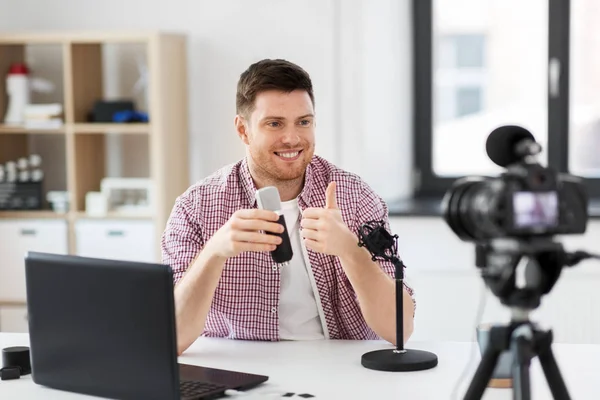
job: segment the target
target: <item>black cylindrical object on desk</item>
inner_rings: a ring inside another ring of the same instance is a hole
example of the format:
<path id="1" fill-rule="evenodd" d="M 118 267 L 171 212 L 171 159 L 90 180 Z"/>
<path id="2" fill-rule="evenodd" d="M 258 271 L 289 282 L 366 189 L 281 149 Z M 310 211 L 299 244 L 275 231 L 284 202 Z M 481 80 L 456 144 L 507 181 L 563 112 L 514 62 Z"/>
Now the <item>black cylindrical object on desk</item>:
<path id="1" fill-rule="evenodd" d="M 23 346 L 16 346 L 2 349 L 2 356 L 3 368 L 20 367 L 20 375 L 25 375 L 31 373 L 30 351 L 29 347 Z"/>

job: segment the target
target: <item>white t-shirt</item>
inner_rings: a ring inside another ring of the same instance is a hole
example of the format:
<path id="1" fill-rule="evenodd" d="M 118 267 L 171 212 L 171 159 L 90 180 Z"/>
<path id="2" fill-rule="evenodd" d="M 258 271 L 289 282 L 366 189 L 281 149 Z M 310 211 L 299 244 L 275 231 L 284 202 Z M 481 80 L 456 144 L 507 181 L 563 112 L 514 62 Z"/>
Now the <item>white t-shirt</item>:
<path id="1" fill-rule="evenodd" d="M 323 313 L 311 268 L 300 233 L 299 210 L 297 199 L 281 203 L 293 251 L 293 256 L 288 265 L 281 266 L 281 284 L 279 308 L 279 323 L 280 339 L 285 340 L 316 340 L 325 338 Z"/>

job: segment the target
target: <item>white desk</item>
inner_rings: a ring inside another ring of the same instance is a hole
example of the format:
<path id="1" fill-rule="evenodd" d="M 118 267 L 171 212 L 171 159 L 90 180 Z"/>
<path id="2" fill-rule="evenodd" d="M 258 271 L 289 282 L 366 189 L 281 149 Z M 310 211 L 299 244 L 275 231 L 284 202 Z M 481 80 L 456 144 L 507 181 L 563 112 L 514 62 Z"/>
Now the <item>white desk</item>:
<path id="1" fill-rule="evenodd" d="M 381 342 L 341 341 L 294 342 L 253 342 L 200 338 L 178 360 L 182 363 L 202 365 L 268 375 L 270 379 L 266 383 L 250 391 L 270 399 L 267 395 L 274 392 L 284 393 L 289 392 L 313 394 L 315 400 L 328 399 L 363 400 L 396 399 L 411 400 L 430 399 L 439 400 L 451 398 L 451 393 L 469 358 L 471 343 L 411 343 L 406 347 L 432 351 L 439 356 L 439 366 L 427 371 L 400 373 L 382 372 L 365 369 L 360 364 L 360 357 L 365 352 L 388 347 Z M 600 346 L 554 344 L 554 351 L 572 399 L 600 399 Z M 55 399 L 83 399 L 92 397 L 54 390 L 39 386 L 32 382 L 30 374 L 18 380 L 0 381 L 0 399 L 6 400 Z M 545 379 L 536 358 L 531 366 L 532 399 L 551 399 Z M 29 346 L 28 335 L 0 333 L 0 348 L 18 345 Z M 491 389 L 487 388 L 483 399 L 512 399 L 511 389 Z M 461 386 L 460 395 L 464 392 L 472 376 L 470 372 Z M 480 358 L 477 351 L 470 370 L 474 371 Z M 303 397 L 291 397 L 299 400 Z"/>

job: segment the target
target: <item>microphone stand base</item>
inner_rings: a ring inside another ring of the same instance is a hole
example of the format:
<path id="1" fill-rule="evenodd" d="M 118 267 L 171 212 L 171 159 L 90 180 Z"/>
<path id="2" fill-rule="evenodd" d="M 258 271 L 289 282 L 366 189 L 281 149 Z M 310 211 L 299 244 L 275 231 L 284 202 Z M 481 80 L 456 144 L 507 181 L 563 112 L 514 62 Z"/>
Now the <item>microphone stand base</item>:
<path id="1" fill-rule="evenodd" d="M 369 369 L 381 371 L 402 372 L 413 371 L 417 371 L 429 369 L 436 367 L 438 363 L 438 357 L 433 353 L 420 350 L 406 349 L 399 351 L 395 349 L 386 349 L 369 352 L 362 355 L 361 362 L 362 366 Z"/>

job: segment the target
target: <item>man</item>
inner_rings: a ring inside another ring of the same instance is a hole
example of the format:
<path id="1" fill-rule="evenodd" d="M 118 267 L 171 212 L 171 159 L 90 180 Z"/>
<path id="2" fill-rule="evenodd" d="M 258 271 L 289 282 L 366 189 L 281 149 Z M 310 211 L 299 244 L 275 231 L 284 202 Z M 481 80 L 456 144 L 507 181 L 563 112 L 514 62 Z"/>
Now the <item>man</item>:
<path id="1" fill-rule="evenodd" d="M 177 337 L 179 354 L 183 353 L 200 335 L 250 340 L 384 339 L 395 345 L 395 286 L 393 280 L 394 266 L 388 262 L 374 262 L 366 249 L 358 246 L 357 230 L 365 221 L 384 220 L 389 230 L 387 206 L 357 175 L 343 171 L 315 154 L 315 118 L 313 88 L 309 75 L 299 66 L 283 60 L 264 60 L 251 65 L 240 77 L 237 89 L 235 127 L 238 135 L 246 147 L 246 155 L 241 161 L 223 168 L 192 186 L 177 199 L 162 239 L 163 262 L 170 265 L 174 272 Z M 255 191 L 265 186 L 275 186 L 279 191 L 294 255 L 289 265 L 276 265 L 269 254 L 282 240 L 272 233 L 283 232 L 276 213 L 256 208 Z M 412 288 L 404 286 L 405 341 L 412 334 L 414 307 Z"/>

